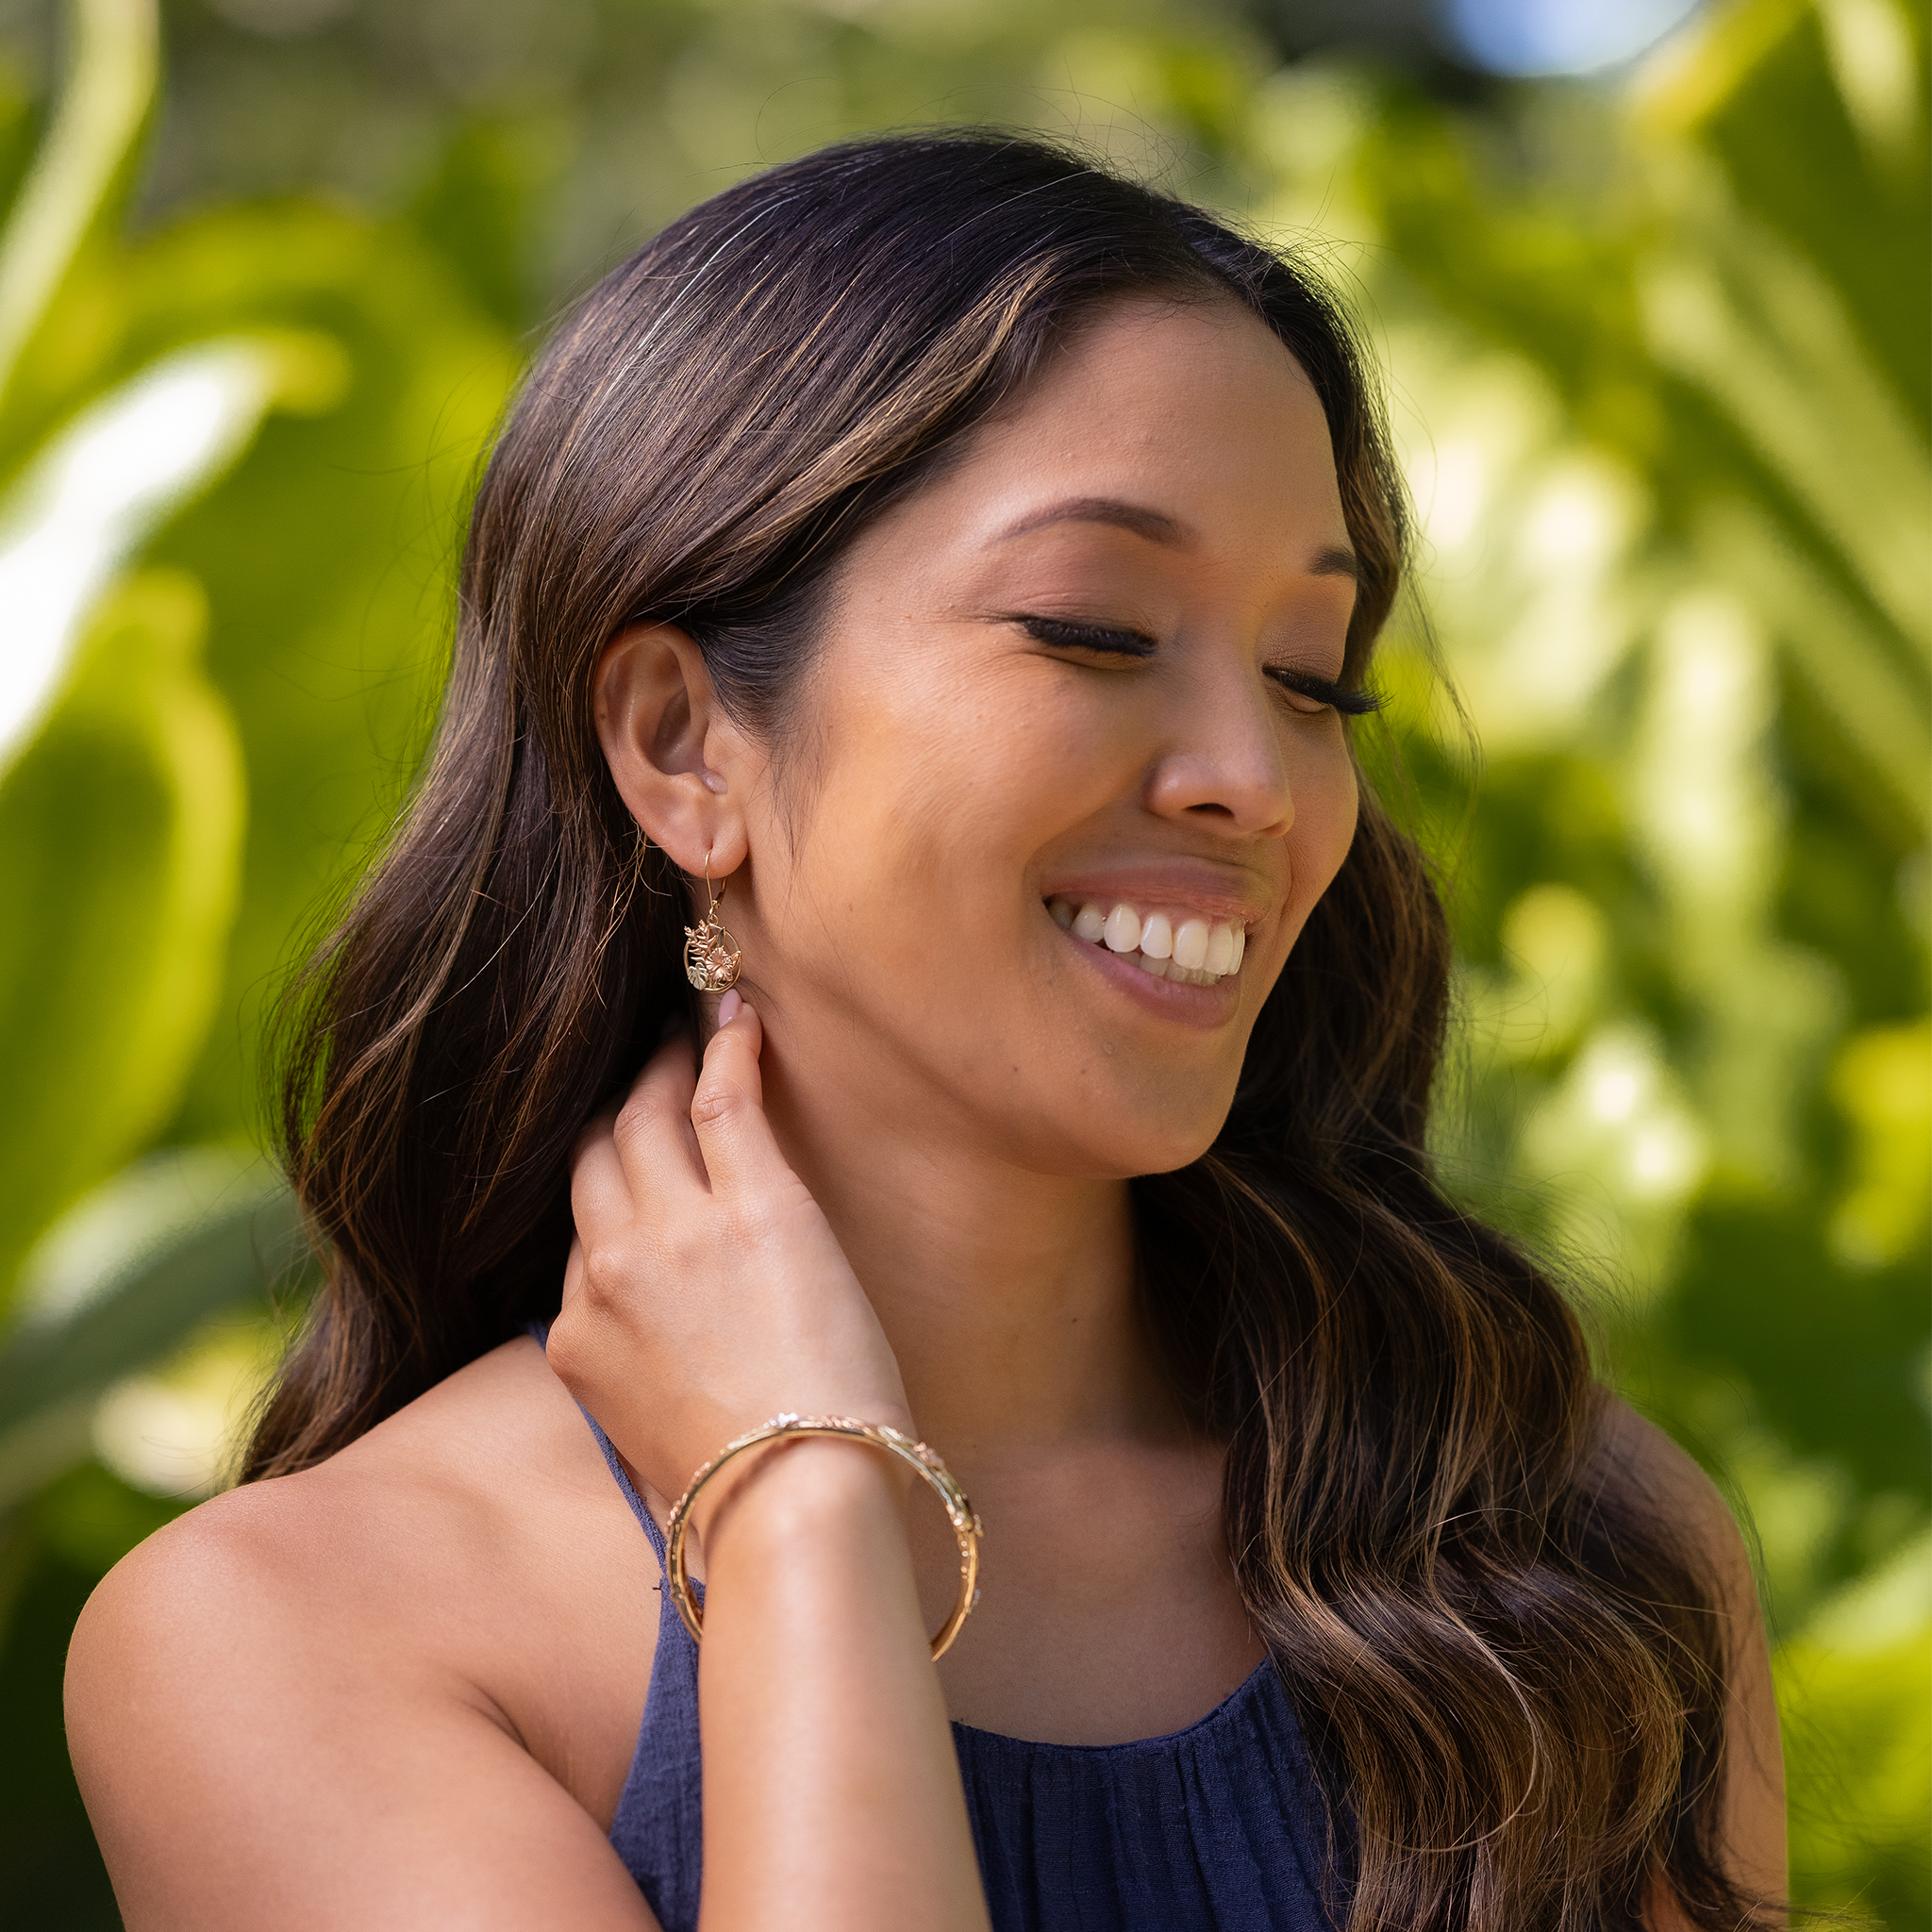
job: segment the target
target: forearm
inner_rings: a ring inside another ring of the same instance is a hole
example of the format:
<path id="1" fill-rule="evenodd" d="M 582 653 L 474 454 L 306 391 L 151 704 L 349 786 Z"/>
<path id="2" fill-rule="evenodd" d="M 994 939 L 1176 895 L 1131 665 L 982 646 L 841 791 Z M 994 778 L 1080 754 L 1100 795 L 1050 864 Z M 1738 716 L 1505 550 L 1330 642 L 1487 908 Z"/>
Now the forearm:
<path id="1" fill-rule="evenodd" d="M 707 1594 L 701 1668 L 705 1854 L 702 1932 L 742 1932 L 785 1924 L 808 1932 L 915 1925 L 940 1932 L 985 1932 L 986 1914 L 946 1714 L 924 1630 L 904 1525 L 905 1488 L 880 1457 L 846 1443 L 804 1441 L 770 1456 L 725 1501 L 706 1529 Z"/>

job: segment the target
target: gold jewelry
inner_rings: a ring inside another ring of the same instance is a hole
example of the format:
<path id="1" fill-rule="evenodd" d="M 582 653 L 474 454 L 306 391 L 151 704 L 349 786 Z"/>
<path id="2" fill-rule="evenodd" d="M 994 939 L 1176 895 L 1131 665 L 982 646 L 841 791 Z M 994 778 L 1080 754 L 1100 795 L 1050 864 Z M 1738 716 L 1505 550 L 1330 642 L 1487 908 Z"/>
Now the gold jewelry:
<path id="1" fill-rule="evenodd" d="M 684 957 L 687 977 L 694 988 L 703 992 L 722 992 L 731 988 L 738 978 L 742 958 L 736 941 L 719 920 L 717 908 L 724 893 L 711 884 L 709 870 L 711 851 L 708 848 L 704 873 L 710 904 L 698 926 L 686 928 Z"/>
<path id="2" fill-rule="evenodd" d="M 668 1528 L 666 1560 L 667 1587 L 692 1639 L 702 1641 L 702 1615 L 691 1596 L 685 1562 L 685 1541 L 691 1510 L 703 1488 L 731 1458 L 762 1442 L 787 1437 L 844 1437 L 884 1449 L 908 1464 L 939 1494 L 958 1540 L 960 1557 L 960 1594 L 943 1626 L 930 1641 L 931 1658 L 936 1662 L 951 1645 L 979 1599 L 978 1562 L 983 1525 L 956 1479 L 932 1448 L 890 1426 L 840 1416 L 807 1417 L 787 1411 L 731 1441 L 697 1472 L 673 1509 Z"/>

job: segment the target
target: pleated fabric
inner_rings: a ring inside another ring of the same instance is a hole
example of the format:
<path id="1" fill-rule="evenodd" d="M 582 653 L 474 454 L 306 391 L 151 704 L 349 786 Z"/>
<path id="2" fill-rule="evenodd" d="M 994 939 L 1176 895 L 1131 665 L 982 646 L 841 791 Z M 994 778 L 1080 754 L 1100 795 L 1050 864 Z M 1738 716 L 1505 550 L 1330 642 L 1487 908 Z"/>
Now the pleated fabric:
<path id="1" fill-rule="evenodd" d="M 1216 1709 L 1181 1732 L 1145 1740 L 1108 1746 L 1068 1746 L 1020 1740 L 958 1724 L 952 1727 L 994 1932 L 1329 1932 L 1322 1901 L 1327 1844 L 1326 1809 L 1313 1781 L 1299 1727 L 1272 1665 L 1264 1664 Z"/>
<path id="2" fill-rule="evenodd" d="M 1263 1664 L 1217 1708 L 1186 1729 L 1161 1738 L 1108 1746 L 1070 1746 L 1021 1740 L 956 1724 L 952 1726 L 993 1932 L 1334 1932 L 1323 1902 L 1328 1821 L 1293 1711 L 1271 1665 Z M 662 1588 L 652 1679 L 634 1757 L 609 1838 L 666 1932 L 695 1932 L 702 1871 L 702 1773 L 699 1741 L 697 1647 Z M 662 1565 L 665 1541 L 603 1431 L 591 1422 L 608 1464 Z"/>

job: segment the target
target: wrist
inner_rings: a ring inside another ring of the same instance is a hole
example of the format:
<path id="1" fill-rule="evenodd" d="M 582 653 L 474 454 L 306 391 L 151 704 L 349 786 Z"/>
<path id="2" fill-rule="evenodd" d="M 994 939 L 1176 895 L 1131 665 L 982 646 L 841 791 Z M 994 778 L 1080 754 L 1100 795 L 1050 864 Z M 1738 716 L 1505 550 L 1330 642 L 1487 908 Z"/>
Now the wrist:
<path id="1" fill-rule="evenodd" d="M 957 1481 L 931 1447 L 894 1428 L 848 1417 L 783 1415 L 736 1440 L 700 1472 L 672 1512 L 666 1555 L 668 1589 L 693 1639 L 703 1640 L 702 1615 L 689 1593 L 685 1551 L 702 1501 L 722 1473 L 753 1452 L 784 1438 L 784 1450 L 769 1461 L 762 1491 L 755 1481 L 743 1483 L 709 1513 L 711 1582 L 717 1584 L 722 1568 L 717 1548 L 723 1532 L 727 1553 L 738 1553 L 747 1541 L 762 1544 L 762 1559 L 748 1566 L 752 1577 L 773 1574 L 772 1557 L 793 1554 L 806 1560 L 845 1544 L 856 1554 L 869 1541 L 879 1555 L 891 1544 L 902 1565 L 908 1562 L 906 1471 L 935 1491 L 953 1527 L 960 1554 L 960 1587 L 952 1613 L 929 1641 L 931 1659 L 942 1657 L 978 1600 L 979 1548 L 984 1527 Z M 805 1444 L 863 1445 L 889 1458 L 883 1466 L 846 1457 L 808 1454 Z M 791 1471 L 789 1483 L 775 1474 Z"/>
<path id="2" fill-rule="evenodd" d="M 721 1542 L 772 1542 L 802 1536 L 822 1538 L 844 1522 L 869 1518 L 887 1508 L 903 1530 L 917 1476 L 899 1459 L 859 1441 L 793 1437 L 775 1441 L 741 1456 L 708 1484 L 691 1509 L 691 1526 L 704 1549 L 708 1571 L 715 1571 Z"/>

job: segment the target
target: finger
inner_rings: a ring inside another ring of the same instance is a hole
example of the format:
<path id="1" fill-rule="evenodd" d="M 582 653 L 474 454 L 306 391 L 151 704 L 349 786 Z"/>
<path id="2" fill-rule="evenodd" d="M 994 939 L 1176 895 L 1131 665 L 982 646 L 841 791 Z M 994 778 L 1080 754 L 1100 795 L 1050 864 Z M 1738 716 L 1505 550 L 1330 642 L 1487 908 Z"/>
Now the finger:
<path id="1" fill-rule="evenodd" d="M 704 1168 L 691 1124 L 690 1109 L 697 1077 L 695 1055 L 690 1038 L 681 1031 L 662 1044 L 639 1074 L 612 1124 L 612 1141 L 635 1201 L 642 1202 L 646 1194 L 676 1182 L 702 1187 L 705 1183 Z"/>
<path id="2" fill-rule="evenodd" d="M 690 1119 L 713 1192 L 733 1193 L 790 1174 L 763 1109 L 759 1058 L 762 1042 L 762 1026 L 753 1008 L 741 1003 L 709 1041 L 690 1107 Z"/>
<path id="3" fill-rule="evenodd" d="M 579 1235 L 594 1241 L 601 1226 L 627 1222 L 634 1213 L 636 1205 L 613 1136 L 616 1109 L 612 1108 L 601 1111 L 581 1133 L 572 1155 L 570 1189 L 573 1215 Z"/>

